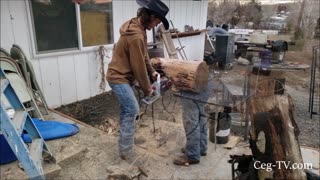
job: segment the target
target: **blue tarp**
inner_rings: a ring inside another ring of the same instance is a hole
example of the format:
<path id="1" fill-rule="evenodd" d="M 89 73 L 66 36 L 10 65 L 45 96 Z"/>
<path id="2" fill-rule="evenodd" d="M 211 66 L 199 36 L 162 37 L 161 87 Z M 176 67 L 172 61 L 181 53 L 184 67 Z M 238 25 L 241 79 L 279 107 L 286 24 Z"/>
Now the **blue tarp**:
<path id="1" fill-rule="evenodd" d="M 72 124 L 59 122 L 53 120 L 49 120 L 43 121 L 36 118 L 33 118 L 32 120 L 45 141 L 50 140 L 71 136 L 78 133 L 79 132 L 79 128 L 76 124 Z M 9 163 L 16 160 L 17 159 L 3 135 L 0 135 L 0 164 L 4 164 Z M 32 141 L 30 137 L 27 133 L 23 133 L 22 137 L 25 142 L 27 143 L 31 143 Z"/>
<path id="2" fill-rule="evenodd" d="M 71 136 L 78 133 L 79 132 L 79 128 L 77 125 L 73 124 L 59 122 L 51 120 L 49 120 L 43 121 L 36 118 L 33 118 L 33 121 L 38 130 L 42 136 L 44 140 L 51 140 L 66 137 Z M 24 133 L 22 136 L 23 140 L 27 143 L 31 143 L 31 139 L 29 135 Z"/>

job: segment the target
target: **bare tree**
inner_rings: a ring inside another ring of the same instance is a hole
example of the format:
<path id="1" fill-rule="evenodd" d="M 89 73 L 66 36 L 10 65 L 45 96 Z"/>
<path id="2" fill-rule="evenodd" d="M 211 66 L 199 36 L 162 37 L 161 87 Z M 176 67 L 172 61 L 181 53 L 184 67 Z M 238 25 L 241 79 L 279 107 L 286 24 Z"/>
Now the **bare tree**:
<path id="1" fill-rule="evenodd" d="M 302 28 L 302 21 L 303 13 L 306 1 L 307 0 L 303 0 L 300 8 L 299 17 L 298 15 L 298 20 L 295 31 L 295 38 L 298 39 L 303 38 L 304 34 Z"/>

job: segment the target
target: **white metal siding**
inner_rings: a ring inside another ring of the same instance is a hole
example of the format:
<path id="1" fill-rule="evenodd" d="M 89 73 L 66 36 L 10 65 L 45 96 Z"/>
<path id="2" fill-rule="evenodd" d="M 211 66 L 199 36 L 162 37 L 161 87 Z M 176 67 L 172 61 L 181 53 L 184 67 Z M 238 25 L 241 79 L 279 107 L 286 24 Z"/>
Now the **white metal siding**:
<path id="1" fill-rule="evenodd" d="M 11 20 L 9 25 L 11 25 L 11 30 L 13 34 L 14 38 L 13 36 L 14 43 L 18 44 L 24 51 L 26 55 L 26 56 L 30 57 L 31 53 L 30 52 L 31 48 L 30 39 L 29 40 L 30 35 L 28 27 L 28 22 L 26 18 L 26 14 L 27 14 L 25 3 L 23 0 L 11 1 L 5 0 L 2 4 L 2 0 L 0 5 L 7 2 Z M 8 41 L 7 44 L 10 45 L 9 48 L 13 44 L 9 44 L 12 42 L 12 41 Z M 1 37 L 1 47 L 2 45 L 2 35 Z M 5 33 L 10 33 L 7 31 L 5 31 Z M 1 15 L 2 17 L 2 13 L 1 11 Z M 2 21 L 1 24 L 2 26 Z"/>
<path id="2" fill-rule="evenodd" d="M 59 76 L 60 88 L 61 99 L 62 103 L 67 103 L 65 104 L 71 103 L 77 100 L 77 96 L 76 83 L 77 80 L 75 74 L 75 68 L 74 55 L 70 55 L 66 56 L 62 56 L 58 57 L 57 63 L 58 65 L 58 72 Z"/>
<path id="3" fill-rule="evenodd" d="M 87 56 L 88 55 L 84 56 L 80 54 L 76 54 L 75 56 L 74 54 L 74 59 L 75 65 L 74 63 L 75 69 L 75 75 L 76 79 L 75 80 L 76 82 L 77 98 L 78 101 L 84 99 L 85 99 L 91 96 L 90 89 L 90 78 L 88 74 L 89 74 L 89 65 Z"/>
<path id="4" fill-rule="evenodd" d="M 169 6 L 170 10 L 167 18 L 172 21 L 175 28 L 183 33 L 185 25 L 193 26 L 194 29 L 204 29 L 206 24 L 207 16 L 208 1 L 206 0 L 199 1 L 185 0 L 184 1 L 178 0 L 177 1 L 171 0 L 166 0 L 165 3 Z M 185 46 L 184 50 L 188 59 L 191 60 L 203 60 L 205 34 L 201 33 L 200 35 L 193 36 L 180 38 L 181 46 Z M 173 40 L 175 47 L 181 47 L 177 38 Z M 171 22 L 170 25 L 171 28 Z"/>
<path id="5" fill-rule="evenodd" d="M 17 0 L 13 1 L 5 0 L 1 0 L 1 47 L 9 51 L 13 43 L 20 45 L 33 64 L 37 78 L 49 106 L 53 108 L 66 104 L 89 98 L 101 93 L 99 86 L 101 78 L 100 71 L 100 57 L 97 51 L 81 52 L 77 52 L 73 54 L 36 58 L 33 57 L 31 34 L 31 29 L 28 23 L 28 13 L 26 0 Z M 179 0 L 165 0 L 164 2 L 169 6 L 170 11 L 167 17 L 173 21 L 175 28 L 184 31 L 184 25 L 191 25 L 196 29 L 201 29 L 205 28 L 207 13 L 207 0 L 197 1 L 187 0 L 183 1 Z M 114 38 L 116 42 L 120 36 L 119 32 L 119 28 L 123 22 L 136 15 L 136 11 L 138 7 L 137 3 L 133 0 L 113 0 L 113 8 Z M 203 55 L 204 33 L 200 35 L 185 38 L 181 38 L 181 43 L 185 46 L 185 50 L 189 59 L 202 60 Z M 106 73 L 107 65 L 111 61 L 112 52 L 109 48 L 104 60 L 105 66 L 104 68 Z M 148 40 L 152 42 L 152 33 L 148 31 Z M 173 40 L 177 48 L 179 46 L 177 40 Z M 106 91 L 110 91 L 110 87 L 106 85 Z"/>
<path id="6" fill-rule="evenodd" d="M 13 28 L 12 30 L 11 19 L 9 9 L 9 1 L 0 1 L 1 11 L 1 17 L 0 15 L 1 21 L 1 32 L 0 30 L 1 36 L 1 47 L 7 50 L 10 49 L 11 46 L 14 41 Z"/>
<path id="7" fill-rule="evenodd" d="M 59 78 L 59 73 L 58 58 L 56 57 L 51 57 L 47 58 L 43 58 L 39 61 L 40 65 L 39 69 L 35 69 L 35 71 L 40 71 L 41 73 L 42 84 L 43 90 L 42 88 L 45 97 L 50 107 L 57 107 L 64 103 L 62 102 L 61 93 L 60 95 L 61 90 Z M 37 77 L 37 80 L 39 80 L 39 77 Z"/>

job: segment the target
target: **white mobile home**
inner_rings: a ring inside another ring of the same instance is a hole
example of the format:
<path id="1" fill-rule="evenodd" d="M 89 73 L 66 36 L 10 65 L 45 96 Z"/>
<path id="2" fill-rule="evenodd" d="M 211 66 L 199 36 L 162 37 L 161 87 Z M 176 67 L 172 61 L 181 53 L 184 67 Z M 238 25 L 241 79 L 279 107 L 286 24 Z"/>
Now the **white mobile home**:
<path id="1" fill-rule="evenodd" d="M 99 86 L 101 80 L 100 65 L 100 57 L 98 53 L 99 47 L 103 45 L 106 49 L 106 53 L 104 57 L 105 71 L 111 59 L 113 45 L 119 37 L 119 28 L 123 22 L 135 16 L 138 6 L 135 0 L 97 0 L 87 3 L 79 5 L 69 0 L 1 0 L 1 47 L 8 51 L 14 43 L 19 45 L 24 51 L 33 64 L 37 78 L 49 106 L 53 108 L 61 105 L 70 103 L 89 98 L 101 93 Z M 180 31 L 184 31 L 184 26 L 189 25 L 196 29 L 204 29 L 206 22 L 208 4 L 208 0 L 164 0 L 170 9 L 167 18 L 173 22 L 176 29 Z M 188 59 L 202 60 L 203 56 L 205 35 L 201 34 L 180 38 L 181 42 L 185 47 Z M 148 40 L 152 42 L 152 33 L 148 32 Z M 106 84 L 106 91 L 111 90 Z M 178 46 L 177 40 L 173 42 Z"/>

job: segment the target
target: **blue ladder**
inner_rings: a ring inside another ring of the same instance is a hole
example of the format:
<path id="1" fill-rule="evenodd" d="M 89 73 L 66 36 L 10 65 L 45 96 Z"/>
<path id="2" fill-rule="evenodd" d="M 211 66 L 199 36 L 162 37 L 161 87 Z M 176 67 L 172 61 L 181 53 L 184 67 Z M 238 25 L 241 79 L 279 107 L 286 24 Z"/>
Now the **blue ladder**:
<path id="1" fill-rule="evenodd" d="M 15 111 L 13 119 L 11 120 L 8 115 L 1 101 L 1 112 L 0 129 L 17 158 L 28 175 L 30 179 L 45 179 L 42 166 L 42 160 L 51 163 L 55 163 L 55 159 L 50 152 L 46 144 L 38 130 L 32 121 L 32 120 L 26 109 L 19 99 L 7 78 L 3 70 L 0 67 L 0 75 L 1 95 L 4 94 L 11 106 Z M 23 139 L 20 137 L 25 129 L 32 138 L 32 143 L 28 145 L 24 143 Z"/>

